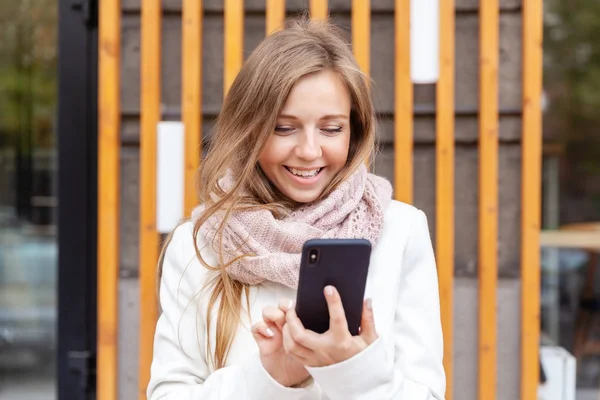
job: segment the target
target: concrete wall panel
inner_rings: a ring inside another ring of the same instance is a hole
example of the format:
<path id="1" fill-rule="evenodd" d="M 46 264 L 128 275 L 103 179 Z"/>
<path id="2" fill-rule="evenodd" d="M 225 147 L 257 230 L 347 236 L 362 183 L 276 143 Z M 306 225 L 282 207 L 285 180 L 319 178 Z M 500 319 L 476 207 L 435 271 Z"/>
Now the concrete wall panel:
<path id="1" fill-rule="evenodd" d="M 476 279 L 460 278 L 455 281 L 455 292 L 454 363 L 454 398 L 462 400 L 477 400 L 478 352 L 478 285 Z M 520 380 L 519 364 L 520 360 L 520 284 L 518 280 L 501 280 L 498 287 L 498 311 L 497 390 L 497 400 L 514 400 L 519 398 Z"/>
<path id="2" fill-rule="evenodd" d="M 139 178 L 139 150 L 136 148 L 126 147 L 121 150 L 121 181 L 120 194 L 121 198 L 120 249 L 120 268 L 126 271 L 130 274 L 137 274 L 139 261 L 139 195 L 140 191 Z"/>
<path id="3" fill-rule="evenodd" d="M 138 377 L 139 331 L 139 287 L 137 279 L 121 279 L 119 285 L 119 326 L 127 329 L 119 329 L 118 354 L 119 373 L 118 376 L 118 398 L 122 400 L 138 398 Z"/>

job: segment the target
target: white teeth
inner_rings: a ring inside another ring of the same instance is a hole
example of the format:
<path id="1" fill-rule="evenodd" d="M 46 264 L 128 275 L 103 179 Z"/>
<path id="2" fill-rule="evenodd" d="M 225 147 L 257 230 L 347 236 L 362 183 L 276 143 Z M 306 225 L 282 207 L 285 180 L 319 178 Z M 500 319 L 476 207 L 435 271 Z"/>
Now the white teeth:
<path id="1" fill-rule="evenodd" d="M 289 171 L 295 175 L 305 177 L 313 177 L 317 175 L 320 172 L 321 168 L 316 169 L 312 170 L 300 170 L 293 168 L 288 168 Z"/>

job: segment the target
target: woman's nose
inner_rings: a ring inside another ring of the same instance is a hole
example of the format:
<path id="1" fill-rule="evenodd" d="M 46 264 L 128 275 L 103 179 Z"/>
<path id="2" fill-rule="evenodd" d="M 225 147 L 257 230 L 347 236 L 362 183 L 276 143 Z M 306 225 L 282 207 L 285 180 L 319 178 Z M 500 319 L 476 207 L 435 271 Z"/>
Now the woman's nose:
<path id="1" fill-rule="evenodd" d="M 296 146 L 295 151 L 297 157 L 303 159 L 310 161 L 314 160 L 322 156 L 322 151 L 317 134 L 313 132 L 303 133 L 304 134 L 299 135 L 299 140 Z"/>

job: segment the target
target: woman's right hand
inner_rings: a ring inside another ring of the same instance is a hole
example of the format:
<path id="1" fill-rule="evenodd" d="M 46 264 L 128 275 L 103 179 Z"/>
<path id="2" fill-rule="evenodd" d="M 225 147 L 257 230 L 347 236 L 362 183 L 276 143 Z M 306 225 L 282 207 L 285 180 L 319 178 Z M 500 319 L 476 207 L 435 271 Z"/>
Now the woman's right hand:
<path id="1" fill-rule="evenodd" d="M 285 312 L 293 306 L 292 301 L 282 301 L 277 308 L 272 306 L 268 306 L 264 308 L 262 313 L 263 321 L 258 322 L 252 326 L 252 333 L 258 345 L 262 364 L 266 371 L 279 383 L 283 386 L 290 387 L 301 383 L 308 379 L 310 375 L 304 366 L 294 358 L 286 354 L 283 345 L 283 339 L 282 332 L 285 321 Z"/>

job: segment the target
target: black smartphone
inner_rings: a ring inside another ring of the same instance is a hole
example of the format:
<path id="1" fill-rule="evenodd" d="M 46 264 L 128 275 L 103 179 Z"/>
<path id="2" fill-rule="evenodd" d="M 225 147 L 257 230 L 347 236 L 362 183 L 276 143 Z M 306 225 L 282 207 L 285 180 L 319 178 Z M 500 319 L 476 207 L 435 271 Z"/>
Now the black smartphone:
<path id="1" fill-rule="evenodd" d="M 362 314 L 363 302 L 371 251 L 371 245 L 369 241 L 364 239 L 312 239 L 304 243 L 302 253 L 296 303 L 296 312 L 305 328 L 318 333 L 325 333 L 329 328 L 329 314 L 326 300 L 324 294 L 324 288 L 328 285 L 334 286 L 340 294 L 350 332 L 354 335 L 358 335 Z"/>

